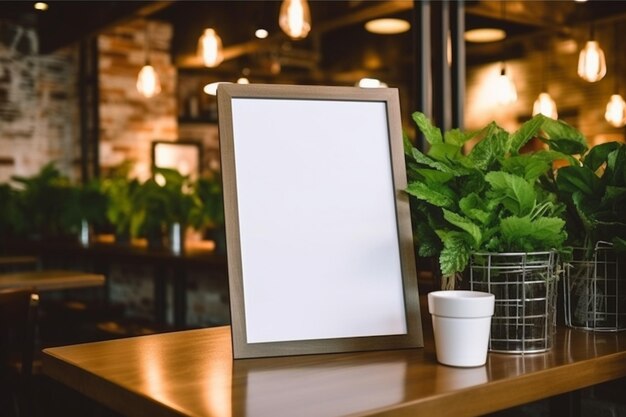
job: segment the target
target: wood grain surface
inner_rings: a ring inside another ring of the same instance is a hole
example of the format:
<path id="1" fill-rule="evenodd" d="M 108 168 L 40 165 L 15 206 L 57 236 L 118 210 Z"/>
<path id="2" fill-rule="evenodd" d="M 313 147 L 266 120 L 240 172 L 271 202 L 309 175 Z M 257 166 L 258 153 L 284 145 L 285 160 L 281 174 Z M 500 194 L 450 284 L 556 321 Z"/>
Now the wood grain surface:
<path id="1" fill-rule="evenodd" d="M 44 373 L 117 411 L 129 416 L 294 416 L 385 415 L 401 416 L 475 416 L 503 409 L 626 376 L 626 333 L 595 333 L 559 328 L 553 349 L 547 353 L 528 355 L 489 354 L 487 365 L 475 368 L 455 368 L 437 364 L 431 335 L 425 325 L 425 348 L 384 351 L 233 360 L 229 327 L 184 331 L 95 343 L 46 349 L 44 353 Z"/>
<path id="2" fill-rule="evenodd" d="M 103 275 L 89 273 L 76 271 L 54 270 L 46 270 L 44 271 L 31 271 L 0 274 L 0 289 L 5 288 L 32 288 L 38 291 L 42 291 L 68 289 L 102 286 L 106 283 Z"/>

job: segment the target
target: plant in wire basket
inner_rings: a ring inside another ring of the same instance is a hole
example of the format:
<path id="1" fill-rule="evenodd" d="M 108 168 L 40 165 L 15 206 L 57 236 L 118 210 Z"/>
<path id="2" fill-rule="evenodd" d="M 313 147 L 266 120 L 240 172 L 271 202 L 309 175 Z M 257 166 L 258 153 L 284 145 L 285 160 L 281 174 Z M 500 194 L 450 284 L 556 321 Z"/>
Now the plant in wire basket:
<path id="1" fill-rule="evenodd" d="M 586 150 L 586 141 L 580 132 L 564 122 L 538 115 L 524 123 L 517 131 L 510 133 L 493 122 L 478 131 L 466 132 L 455 129 L 442 133 L 423 113 L 417 112 L 411 116 L 430 145 L 428 151 L 422 152 L 405 139 L 409 185 L 406 190 L 412 197 L 411 205 L 415 237 L 419 256 L 438 256 L 443 288 L 453 288 L 468 264 L 471 254 L 477 252 L 499 253 L 562 250 L 567 236 L 563 218 L 564 206 L 555 198 L 552 162 L 565 159 L 575 164 L 573 156 Z M 534 137 L 546 143 L 549 149 L 521 154 L 521 148 Z M 471 140 L 478 141 L 469 153 L 464 152 L 466 143 Z"/>

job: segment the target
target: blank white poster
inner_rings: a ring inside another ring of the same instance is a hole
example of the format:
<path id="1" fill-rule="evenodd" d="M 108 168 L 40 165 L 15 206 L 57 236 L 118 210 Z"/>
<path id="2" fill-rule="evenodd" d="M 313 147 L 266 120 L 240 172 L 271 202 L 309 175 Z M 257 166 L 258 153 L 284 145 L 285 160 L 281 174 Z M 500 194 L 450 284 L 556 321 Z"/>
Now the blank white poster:
<path id="1" fill-rule="evenodd" d="M 247 343 L 256 343 L 403 334 L 407 333 L 399 243 L 391 162 L 386 103 L 371 101 L 329 101 L 290 99 L 232 98 L 233 132 Z"/>

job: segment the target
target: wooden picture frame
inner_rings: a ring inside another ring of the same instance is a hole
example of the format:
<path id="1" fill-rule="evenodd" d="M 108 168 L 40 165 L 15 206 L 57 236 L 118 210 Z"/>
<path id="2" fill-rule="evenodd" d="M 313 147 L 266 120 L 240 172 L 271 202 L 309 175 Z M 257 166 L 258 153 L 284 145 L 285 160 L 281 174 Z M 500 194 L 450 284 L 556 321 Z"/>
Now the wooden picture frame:
<path id="1" fill-rule="evenodd" d="M 226 84 L 218 87 L 220 147 L 224 191 L 233 352 L 234 358 L 241 358 L 420 347 L 423 343 L 408 196 L 404 192 L 406 182 L 398 89 L 364 89 L 347 87 Z"/>
<path id="2" fill-rule="evenodd" d="M 159 168 L 168 168 L 177 170 L 183 175 L 188 176 L 194 180 L 198 178 L 202 171 L 202 155 L 203 149 L 202 142 L 196 140 L 186 139 L 184 140 L 171 141 L 163 140 L 156 140 L 152 141 L 151 151 L 152 169 Z"/>

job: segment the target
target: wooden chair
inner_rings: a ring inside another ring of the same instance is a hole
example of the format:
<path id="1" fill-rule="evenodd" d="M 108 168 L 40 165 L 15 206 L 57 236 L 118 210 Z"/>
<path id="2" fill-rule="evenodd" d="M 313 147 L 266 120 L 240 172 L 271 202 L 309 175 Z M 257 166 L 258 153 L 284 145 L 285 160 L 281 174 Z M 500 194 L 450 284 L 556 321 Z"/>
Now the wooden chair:
<path id="1" fill-rule="evenodd" d="M 29 289 L 6 289 L 0 291 L 0 408 L 2 416 L 6 412 L 20 417 L 32 415 L 32 403 L 31 392 L 33 361 L 35 350 L 35 336 L 37 321 L 37 312 L 39 299 L 38 295 Z"/>

